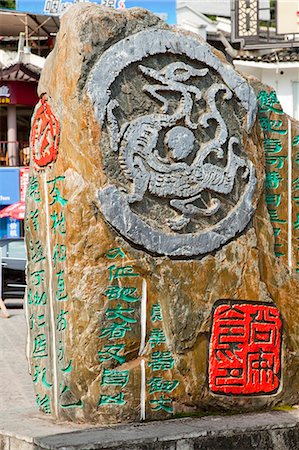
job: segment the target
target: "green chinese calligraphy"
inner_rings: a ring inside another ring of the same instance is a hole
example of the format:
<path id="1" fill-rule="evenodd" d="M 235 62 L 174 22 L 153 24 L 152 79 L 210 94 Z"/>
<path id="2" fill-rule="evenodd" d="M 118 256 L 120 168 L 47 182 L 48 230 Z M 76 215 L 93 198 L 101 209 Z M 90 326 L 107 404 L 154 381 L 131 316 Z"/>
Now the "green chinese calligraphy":
<path id="1" fill-rule="evenodd" d="M 153 371 L 161 370 L 165 370 L 172 369 L 174 366 L 174 359 L 172 356 L 170 351 L 165 351 L 163 352 L 157 351 L 152 353 L 152 360 L 148 362 L 149 367 L 151 367 Z"/>
<path id="2" fill-rule="evenodd" d="M 54 268 L 56 268 L 57 262 L 62 262 L 66 260 L 66 246 L 63 244 L 56 244 L 54 248 L 53 255 L 52 259 L 53 261 Z"/>
<path id="3" fill-rule="evenodd" d="M 101 395 L 99 401 L 98 406 L 109 405 L 124 405 L 126 402 L 124 398 L 124 393 L 120 392 L 120 393 L 114 396 L 105 395 Z"/>
<path id="4" fill-rule="evenodd" d="M 178 380 L 166 380 L 161 377 L 154 377 L 147 383 L 150 387 L 150 394 L 152 394 L 156 392 L 171 392 L 178 386 L 179 382 Z"/>
<path id="5" fill-rule="evenodd" d="M 57 186 L 57 182 L 59 181 L 63 181 L 65 178 L 65 176 L 58 176 L 53 179 L 46 182 L 50 185 L 52 184 L 52 188 L 49 193 L 52 198 L 50 205 L 53 205 L 60 202 L 61 206 L 65 206 L 67 204 L 68 200 L 64 199 L 61 195 L 60 191 Z"/>
<path id="6" fill-rule="evenodd" d="M 36 232 L 39 228 L 39 212 L 37 208 L 36 210 L 32 211 L 29 212 L 29 217 L 27 214 L 27 221 L 32 223 L 33 228 Z M 26 229 L 29 230 L 29 228 L 28 223 Z"/>
<path id="7" fill-rule="evenodd" d="M 58 230 L 58 233 L 64 235 L 66 232 L 65 220 L 65 216 L 63 212 L 57 213 L 57 211 L 54 211 L 53 214 L 50 214 L 50 218 L 51 218 L 53 222 L 51 226 L 52 229 L 55 235 Z"/>
<path id="8" fill-rule="evenodd" d="M 274 236 L 276 237 L 280 234 L 281 230 L 281 228 L 277 228 L 279 227 L 275 228 L 273 227 Z"/>
<path id="9" fill-rule="evenodd" d="M 109 360 L 113 359 L 120 364 L 124 363 L 126 359 L 124 356 L 118 354 L 125 348 L 125 344 L 120 344 L 112 345 L 114 344 L 110 345 L 105 345 L 103 350 L 98 352 L 100 362 L 108 361 Z"/>
<path id="10" fill-rule="evenodd" d="M 67 325 L 67 321 L 65 316 L 68 314 L 68 311 L 60 310 L 59 314 L 57 314 L 56 321 L 56 329 L 59 331 L 63 331 L 66 329 Z"/>
<path id="11" fill-rule="evenodd" d="M 29 178 L 28 191 L 28 195 L 36 202 L 41 202 L 41 197 L 39 188 L 39 184 L 37 178 L 33 176 L 30 176 Z"/>
<path id="12" fill-rule="evenodd" d="M 268 138 L 270 139 L 264 139 L 263 141 L 264 145 L 265 155 L 268 156 L 279 153 L 282 149 L 283 148 L 281 143 L 280 139 Z"/>
<path id="13" fill-rule="evenodd" d="M 273 209 L 268 209 L 269 214 L 270 218 L 270 222 L 275 223 L 285 223 L 288 221 L 280 219 L 279 219 L 277 210 Z"/>
<path id="14" fill-rule="evenodd" d="M 127 314 L 131 314 L 135 312 L 134 308 L 125 308 L 120 304 L 118 304 L 116 308 L 108 308 L 105 314 L 106 316 L 109 320 L 120 319 L 125 323 L 130 323 L 130 324 L 138 322 L 137 321 L 137 320 L 133 318 L 126 315 Z"/>
<path id="15" fill-rule="evenodd" d="M 273 166 L 277 169 L 282 169 L 284 165 L 284 163 L 287 158 L 287 156 L 267 156 L 266 154 L 266 164 L 269 165 Z"/>
<path id="16" fill-rule="evenodd" d="M 29 246 L 30 253 L 29 255 L 31 260 L 35 263 L 37 263 L 45 260 L 46 258 L 44 255 L 44 251 L 42 246 L 39 240 L 38 240 L 34 242 L 31 240 L 30 239 Z"/>
<path id="17" fill-rule="evenodd" d="M 281 199 L 281 194 L 269 194 L 267 193 L 265 197 L 265 198 L 267 205 L 273 205 L 277 207 L 280 205 Z"/>
<path id="18" fill-rule="evenodd" d="M 259 102 L 260 106 L 260 111 L 262 112 L 266 112 L 270 111 L 274 112 L 278 114 L 283 114 L 280 103 L 278 99 L 275 91 L 268 92 L 264 91 L 260 91 L 260 92 L 257 98 Z"/>
<path id="19" fill-rule="evenodd" d="M 29 325 L 31 330 L 35 328 L 35 327 L 40 328 L 44 326 L 45 324 L 45 316 L 44 314 L 40 314 L 35 316 L 35 314 L 31 314 L 31 315 L 29 319 Z"/>
<path id="20" fill-rule="evenodd" d="M 152 329 L 149 337 L 149 341 L 151 345 L 152 349 L 153 348 L 157 345 L 160 345 L 166 342 L 166 338 L 163 330 L 159 328 L 154 328 L 156 329 Z"/>
<path id="21" fill-rule="evenodd" d="M 269 120 L 271 119 L 264 117 L 260 117 L 259 120 L 261 128 L 265 131 L 279 133 L 277 134 L 285 135 L 287 132 L 287 130 L 284 130 L 280 129 L 283 124 L 284 123 L 280 120 Z"/>
<path id="22" fill-rule="evenodd" d="M 266 188 L 271 189 L 276 189 L 278 188 L 280 183 L 283 179 L 279 174 L 278 172 L 270 172 L 270 171 L 266 173 Z"/>
<path id="23" fill-rule="evenodd" d="M 47 345 L 46 335 L 42 333 L 42 334 L 37 335 L 34 339 L 34 344 L 32 356 L 34 358 L 43 358 L 48 356 Z"/>
<path id="24" fill-rule="evenodd" d="M 133 267 L 129 265 L 127 266 L 121 267 L 117 267 L 114 265 L 113 265 L 109 267 L 109 281 L 111 282 L 115 279 L 117 279 L 123 277 L 138 277 L 139 275 L 138 273 L 134 273 L 133 268 Z"/>
<path id="25" fill-rule="evenodd" d="M 129 303 L 133 303 L 138 301 L 141 299 L 137 296 L 133 295 L 137 293 L 137 288 L 133 287 L 126 287 L 112 286 L 108 286 L 107 290 L 104 293 L 105 296 L 107 296 L 108 300 L 112 300 L 119 299 Z"/>
<path id="26" fill-rule="evenodd" d="M 131 327 L 126 325 L 124 321 L 123 323 L 112 323 L 107 327 L 102 329 L 99 338 L 101 339 L 106 338 L 109 340 L 124 338 L 126 334 L 126 332 L 131 331 L 133 331 Z"/>
<path id="27" fill-rule="evenodd" d="M 44 276 L 45 270 L 41 269 L 43 270 L 34 271 L 30 273 L 30 275 L 32 283 L 33 284 L 36 286 L 40 286 L 39 285 L 46 280 L 44 280 Z"/>
<path id="28" fill-rule="evenodd" d="M 66 373 L 70 373 L 72 370 L 72 359 L 70 359 L 67 365 L 63 368 L 61 368 L 61 372 Z"/>
<path id="29" fill-rule="evenodd" d="M 51 388 L 52 386 L 52 384 L 47 381 L 47 375 L 46 373 L 47 369 L 45 368 L 41 369 L 39 366 L 35 366 L 33 376 L 33 383 L 37 383 L 41 374 L 41 380 L 43 384 L 46 388 Z"/>
<path id="30" fill-rule="evenodd" d="M 151 318 L 152 322 L 161 321 L 162 321 L 162 312 L 161 307 L 159 303 L 152 305 L 151 314 Z"/>
<path id="31" fill-rule="evenodd" d="M 112 260 L 117 258 L 118 257 L 123 258 L 126 256 L 120 247 L 116 247 L 109 250 L 109 252 L 105 255 L 107 259 Z"/>
<path id="32" fill-rule="evenodd" d="M 58 343 L 58 350 L 57 357 L 60 362 L 63 361 L 65 354 L 63 344 L 61 338 Z"/>
<path id="33" fill-rule="evenodd" d="M 40 410 L 41 411 L 46 414 L 51 414 L 50 399 L 48 395 L 44 395 L 42 398 L 40 394 L 36 394 L 36 402 Z"/>
<path id="34" fill-rule="evenodd" d="M 102 376 L 101 383 L 101 385 L 108 385 L 121 386 L 122 388 L 126 386 L 129 380 L 129 370 L 123 370 L 121 371 L 113 369 L 104 369 Z"/>
<path id="35" fill-rule="evenodd" d="M 62 270 L 56 273 L 57 280 L 56 299 L 58 301 L 64 301 L 68 299 L 68 295 L 66 291 L 66 289 L 64 277 L 64 270 Z"/>
<path id="36" fill-rule="evenodd" d="M 293 138 L 292 146 L 293 145 L 294 146 L 299 145 L 299 134 L 297 135 Z"/>
<path id="37" fill-rule="evenodd" d="M 65 385 L 62 389 L 61 392 L 59 400 L 59 406 L 64 409 L 76 408 L 81 407 L 79 408 L 83 408 L 83 403 L 81 399 L 77 400 L 78 399 L 74 399 L 74 396 L 69 387 Z"/>
<path id="38" fill-rule="evenodd" d="M 156 411 L 161 410 L 163 410 L 169 413 L 173 413 L 172 400 L 172 399 L 164 397 L 162 394 L 159 399 L 156 399 L 150 400 L 150 404 L 152 405 L 156 404 L 156 407 L 152 406 L 152 410 Z"/>
<path id="39" fill-rule="evenodd" d="M 31 305 L 39 306 L 39 305 L 43 306 L 46 305 L 47 301 L 47 296 L 45 292 L 42 292 L 40 295 L 37 290 L 32 296 L 32 289 L 29 289 L 28 294 L 28 304 Z"/>

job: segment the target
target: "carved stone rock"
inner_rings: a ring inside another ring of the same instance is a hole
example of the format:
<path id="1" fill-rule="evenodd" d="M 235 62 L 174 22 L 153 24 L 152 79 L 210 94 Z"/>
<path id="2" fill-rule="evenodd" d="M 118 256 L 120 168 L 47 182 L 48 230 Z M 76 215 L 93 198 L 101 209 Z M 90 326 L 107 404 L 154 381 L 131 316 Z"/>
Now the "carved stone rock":
<path id="1" fill-rule="evenodd" d="M 28 325 L 28 360 L 39 409 L 55 419 L 104 424 L 164 418 L 207 411 L 246 411 L 299 401 L 299 336 L 297 318 L 299 313 L 298 252 L 298 125 L 284 114 L 273 91 L 235 71 L 220 53 L 194 35 L 171 28 L 155 16 L 141 9 L 116 11 L 88 4 L 77 4 L 64 14 L 55 48 L 46 61 L 39 86 L 40 101 L 34 113 L 31 136 L 32 157 L 25 226 L 28 255 L 26 312 Z"/>

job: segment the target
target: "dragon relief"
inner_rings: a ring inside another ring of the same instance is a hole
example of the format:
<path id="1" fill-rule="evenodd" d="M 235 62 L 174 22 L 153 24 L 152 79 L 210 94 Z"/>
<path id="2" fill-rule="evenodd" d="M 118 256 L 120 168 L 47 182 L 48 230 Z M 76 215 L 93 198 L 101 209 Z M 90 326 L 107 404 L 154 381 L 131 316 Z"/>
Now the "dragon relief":
<path id="1" fill-rule="evenodd" d="M 254 177 L 254 168 L 251 162 L 237 155 L 233 149 L 240 147 L 239 139 L 234 136 L 229 137 L 227 127 L 216 105 L 216 96 L 221 90 L 224 102 L 230 100 L 234 94 L 224 83 L 214 83 L 204 93 L 192 83 L 192 78 L 207 76 L 209 68 L 197 69 L 183 62 L 176 62 L 165 65 L 162 69 L 158 70 L 140 64 L 138 68 L 147 79 L 153 80 L 154 84 L 148 84 L 143 87 L 143 91 L 161 105 L 159 113 L 153 113 L 138 117 L 120 127 L 114 111 L 120 106 L 115 98 L 107 103 L 106 116 L 111 148 L 118 153 L 119 164 L 126 177 L 131 183 L 131 191 L 126 194 L 128 204 L 140 203 L 147 192 L 157 197 L 169 199 L 169 206 L 178 212 L 177 218 L 168 220 L 169 227 L 174 231 L 182 230 L 192 220 L 205 216 L 212 216 L 222 207 L 219 198 L 212 197 L 214 193 L 227 195 L 232 192 L 239 168 L 245 183 Z M 199 127 L 208 128 L 212 118 L 217 124 L 214 137 L 206 143 L 200 143 L 196 151 L 196 137 L 194 133 Z M 199 118 L 197 122 L 193 122 L 191 117 L 195 104 L 203 98 L 207 109 Z M 165 94 L 178 93 L 180 98 L 174 111 L 170 113 L 170 103 Z M 158 149 L 158 139 L 163 135 L 164 153 L 162 157 Z M 208 162 L 210 154 L 220 163 L 219 165 Z M 207 189 L 209 193 L 209 202 L 205 200 L 202 195 Z"/>

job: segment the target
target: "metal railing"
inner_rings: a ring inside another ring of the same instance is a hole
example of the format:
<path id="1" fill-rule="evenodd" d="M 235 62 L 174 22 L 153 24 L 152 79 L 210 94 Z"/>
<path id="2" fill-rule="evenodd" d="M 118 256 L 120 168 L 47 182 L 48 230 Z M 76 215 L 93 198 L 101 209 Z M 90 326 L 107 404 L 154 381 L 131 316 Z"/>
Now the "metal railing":
<path id="1" fill-rule="evenodd" d="M 29 165 L 30 154 L 29 149 L 29 145 L 28 141 L 0 141 L 0 166 L 24 166 Z"/>

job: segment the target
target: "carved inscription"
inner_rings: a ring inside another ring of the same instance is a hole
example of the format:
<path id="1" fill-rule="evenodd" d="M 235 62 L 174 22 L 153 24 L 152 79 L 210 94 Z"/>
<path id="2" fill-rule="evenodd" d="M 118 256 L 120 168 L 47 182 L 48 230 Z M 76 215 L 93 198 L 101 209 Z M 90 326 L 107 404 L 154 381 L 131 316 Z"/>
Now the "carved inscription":
<path id="1" fill-rule="evenodd" d="M 225 395 L 255 395 L 274 394 L 279 390 L 281 367 L 281 339 L 282 325 L 278 309 L 273 304 L 266 304 L 237 301 L 230 301 L 226 300 L 217 305 L 213 313 L 209 358 L 209 387 L 213 393 Z"/>
<path id="2" fill-rule="evenodd" d="M 142 31 L 110 47 L 101 57 L 92 73 L 88 85 L 89 95 L 94 103 L 96 115 L 103 129 L 102 149 L 104 156 L 104 164 L 110 183 L 99 191 L 99 198 L 105 219 L 125 237 L 149 251 L 170 256 L 192 256 L 204 254 L 216 249 L 245 228 L 253 212 L 252 199 L 256 182 L 254 166 L 242 149 L 242 124 L 247 118 L 247 129 L 251 128 L 255 115 L 256 102 L 251 88 L 230 66 L 222 64 L 207 46 L 199 44 L 189 37 L 168 31 Z M 112 63 L 115 70 L 107 72 Z"/>

